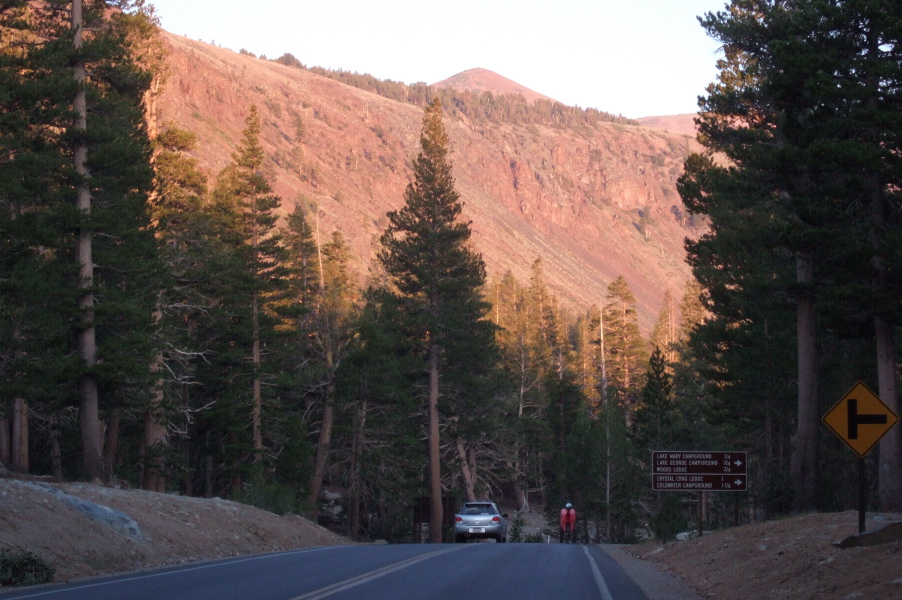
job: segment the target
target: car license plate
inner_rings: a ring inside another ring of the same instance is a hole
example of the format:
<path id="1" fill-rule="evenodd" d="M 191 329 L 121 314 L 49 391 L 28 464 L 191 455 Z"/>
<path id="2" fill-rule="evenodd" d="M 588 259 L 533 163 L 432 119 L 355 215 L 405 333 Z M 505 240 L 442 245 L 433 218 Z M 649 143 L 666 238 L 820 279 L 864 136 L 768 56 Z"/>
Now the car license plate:
<path id="1" fill-rule="evenodd" d="M 469 528 L 469 533 L 485 533 L 485 528 L 483 527 L 473 527 Z"/>

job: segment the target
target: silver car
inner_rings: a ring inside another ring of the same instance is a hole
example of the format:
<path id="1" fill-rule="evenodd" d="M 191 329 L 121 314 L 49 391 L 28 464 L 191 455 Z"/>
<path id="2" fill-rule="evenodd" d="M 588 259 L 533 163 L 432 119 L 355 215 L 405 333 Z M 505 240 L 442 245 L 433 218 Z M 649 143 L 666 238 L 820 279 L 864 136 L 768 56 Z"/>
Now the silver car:
<path id="1" fill-rule="evenodd" d="M 472 538 L 493 538 L 499 543 L 505 543 L 507 539 L 507 514 L 501 514 L 494 502 L 487 501 L 465 502 L 455 517 L 454 534 L 456 543 L 463 543 Z"/>

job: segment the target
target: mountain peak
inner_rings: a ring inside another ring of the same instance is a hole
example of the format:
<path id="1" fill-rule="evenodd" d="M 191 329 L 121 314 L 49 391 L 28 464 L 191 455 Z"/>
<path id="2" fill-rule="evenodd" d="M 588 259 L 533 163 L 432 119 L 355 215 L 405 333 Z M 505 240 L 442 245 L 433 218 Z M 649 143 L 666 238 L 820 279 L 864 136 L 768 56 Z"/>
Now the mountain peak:
<path id="1" fill-rule="evenodd" d="M 532 90 L 516 82 L 506 78 L 490 70 L 482 68 L 474 68 L 459 73 L 441 81 L 431 84 L 432 86 L 442 88 L 452 88 L 477 92 L 490 92 L 494 94 L 522 94 L 527 101 L 532 102 L 541 99 L 554 102 L 553 99 Z"/>

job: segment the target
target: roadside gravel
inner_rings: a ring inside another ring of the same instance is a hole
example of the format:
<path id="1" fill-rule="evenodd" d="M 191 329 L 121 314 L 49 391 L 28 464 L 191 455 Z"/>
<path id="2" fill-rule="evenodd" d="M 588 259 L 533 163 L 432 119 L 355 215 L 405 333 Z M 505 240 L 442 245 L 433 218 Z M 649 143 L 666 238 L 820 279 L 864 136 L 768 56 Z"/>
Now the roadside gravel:
<path id="1" fill-rule="evenodd" d="M 628 551 L 628 546 L 612 544 L 599 544 L 599 547 L 615 560 L 642 590 L 650 600 L 704 600 L 704 598 L 684 583 L 673 574 L 663 571 L 660 564 L 637 558 Z"/>

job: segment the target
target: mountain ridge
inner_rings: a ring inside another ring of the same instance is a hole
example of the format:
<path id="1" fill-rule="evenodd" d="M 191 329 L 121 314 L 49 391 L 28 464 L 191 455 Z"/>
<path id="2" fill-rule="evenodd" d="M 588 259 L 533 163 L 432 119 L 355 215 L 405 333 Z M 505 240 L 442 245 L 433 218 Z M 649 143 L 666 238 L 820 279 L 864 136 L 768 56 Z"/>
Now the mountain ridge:
<path id="1" fill-rule="evenodd" d="M 695 234 L 674 190 L 686 154 L 695 147 L 691 138 L 654 129 L 599 120 L 591 126 L 554 123 L 490 123 L 447 108 L 446 121 L 455 176 L 464 207 L 464 218 L 472 222 L 474 248 L 482 253 L 492 278 L 510 271 L 522 283 L 528 283 L 534 259 L 542 258 L 547 283 L 565 308 L 581 312 L 605 297 L 607 285 L 622 273 L 637 298 L 641 328 L 648 333 L 659 311 L 665 288 L 679 296 L 690 272 L 684 260 L 683 237 Z M 157 101 L 156 120 L 162 127 L 172 124 L 195 132 L 200 143 L 194 155 L 210 177 L 230 162 L 251 104 L 257 105 L 263 124 L 260 140 L 268 156 L 264 170 L 288 213 L 297 202 L 316 207 L 324 234 L 339 228 L 351 244 L 353 268 L 362 284 L 372 269 L 377 240 L 387 224 L 385 212 L 400 208 L 418 146 L 423 108 L 370 93 L 309 72 L 166 33 L 170 79 Z M 304 139 L 295 139 L 293 120 L 297 116 L 304 122 Z"/>
<path id="2" fill-rule="evenodd" d="M 698 113 L 689 113 L 687 114 L 650 116 L 637 119 L 638 123 L 644 126 L 657 128 L 683 135 L 695 137 L 697 133 L 694 121 Z"/>

